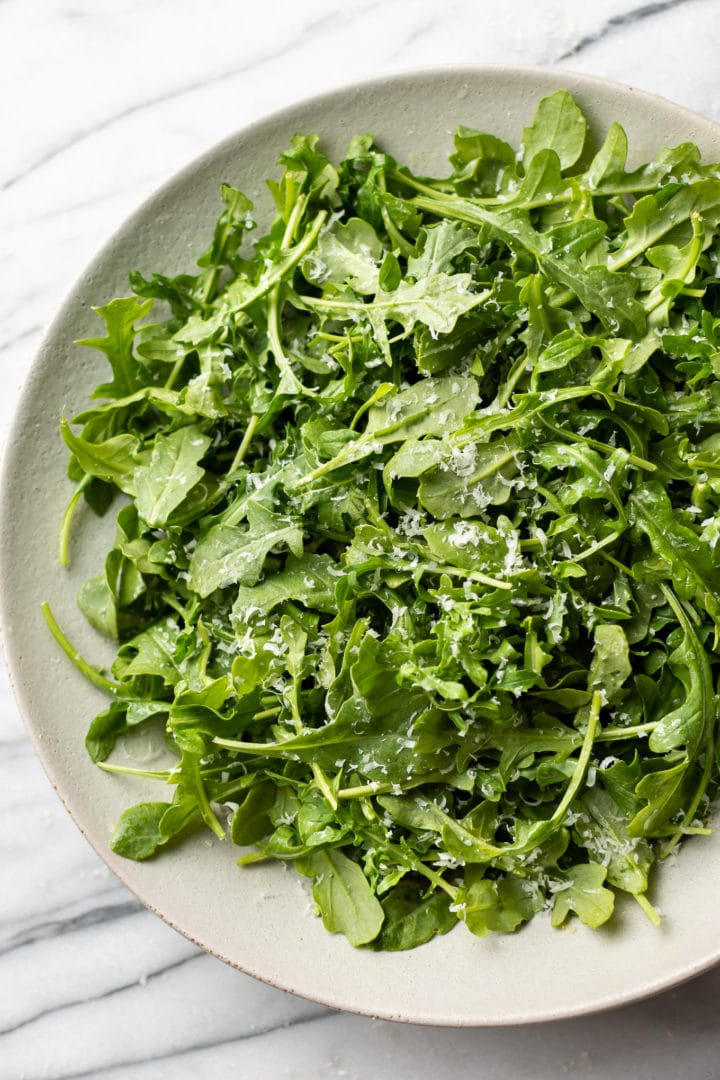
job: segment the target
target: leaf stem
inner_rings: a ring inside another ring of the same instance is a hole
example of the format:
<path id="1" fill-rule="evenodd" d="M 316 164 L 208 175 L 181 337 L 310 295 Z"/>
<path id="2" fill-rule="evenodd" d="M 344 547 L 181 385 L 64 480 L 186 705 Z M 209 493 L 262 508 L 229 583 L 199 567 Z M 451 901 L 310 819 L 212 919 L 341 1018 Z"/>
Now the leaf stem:
<path id="1" fill-rule="evenodd" d="M 611 455 L 617 448 L 601 441 L 572 431 L 568 431 L 561 426 L 551 423 L 546 416 L 541 416 L 541 421 L 550 431 L 569 442 L 577 441 L 585 444 L 603 454 Z M 627 462 L 639 469 L 651 472 L 657 471 L 657 465 L 633 453 L 628 453 Z"/>
<path id="2" fill-rule="evenodd" d="M 386 204 L 381 204 L 381 216 L 387 233 L 394 246 L 400 253 L 406 257 L 412 256 L 414 248 L 403 236 L 393 221 Z M 378 179 L 378 185 L 383 193 L 386 193 L 387 189 L 384 173 L 380 173 Z"/>
<path id="3" fill-rule="evenodd" d="M 661 922 L 661 919 L 658 913 L 644 894 L 632 894 L 635 900 L 654 926 L 659 926 Z"/>
<path id="4" fill-rule="evenodd" d="M 273 707 L 270 707 L 254 714 L 253 720 L 261 720 L 276 716 L 282 711 L 282 706 L 277 706 Z"/>
<path id="5" fill-rule="evenodd" d="M 561 800 L 549 821 L 554 824 L 561 823 L 585 776 L 596 735 L 602 703 L 602 696 L 599 691 L 595 691 L 592 698 L 585 736 L 573 776 Z"/>
<path id="6" fill-rule="evenodd" d="M 399 170 L 393 170 L 391 174 L 393 180 L 403 183 L 408 186 L 421 193 L 429 195 L 431 197 L 441 199 L 445 198 L 452 199 L 457 197 L 457 193 L 449 182 L 436 181 L 437 186 L 431 186 L 420 181 L 416 178 Z"/>
<path id="7" fill-rule="evenodd" d="M 383 382 L 378 387 L 372 395 L 358 409 L 350 422 L 349 429 L 354 431 L 358 422 L 362 417 L 374 404 L 388 393 L 396 390 L 395 383 Z"/>
<path id="8" fill-rule="evenodd" d="M 71 643 L 57 622 L 48 603 L 43 600 L 41 607 L 43 615 L 53 637 L 74 665 L 86 679 L 99 689 L 114 696 L 120 692 L 121 685 L 104 677 L 99 671 L 88 663 Z"/>
<path id="9" fill-rule="evenodd" d="M 338 805 L 338 799 L 331 787 L 328 778 L 318 763 L 314 762 L 311 765 L 312 772 L 318 787 L 333 811 L 337 811 Z"/>
<path id="10" fill-rule="evenodd" d="M 654 730 L 660 721 L 656 721 L 643 724 L 625 727 L 606 727 L 596 734 L 596 741 L 608 741 L 622 739 L 636 735 L 648 733 Z"/>
<path id="11" fill-rule="evenodd" d="M 61 524 L 59 550 L 59 560 L 61 565 L 65 567 L 69 564 L 69 545 L 71 526 L 78 503 L 82 494 L 90 483 L 91 476 L 87 473 L 78 484 L 65 509 Z"/>
<path id="12" fill-rule="evenodd" d="M 281 251 L 287 251 L 292 243 L 294 239 L 297 228 L 307 206 L 307 196 L 300 193 L 288 218 L 281 243 Z"/>
<path id="13" fill-rule="evenodd" d="M 126 766 L 104 762 L 96 762 L 97 767 L 109 773 L 138 776 L 139 777 L 160 780 L 167 782 L 171 782 L 171 778 L 177 776 L 176 770 L 170 770 L 152 771 Z"/>
<path id="14" fill-rule="evenodd" d="M 266 861 L 272 857 L 260 850 L 250 852 L 237 859 L 236 865 L 240 866 L 244 866 Z"/>
<path id="15" fill-rule="evenodd" d="M 237 470 L 244 459 L 251 442 L 254 433 L 258 423 L 259 419 L 256 415 L 252 415 L 249 421 L 241 442 L 230 467 L 227 473 L 231 474 Z"/>
<path id="16" fill-rule="evenodd" d="M 379 794 L 389 794 L 396 785 L 386 782 L 377 781 L 338 790 L 337 795 L 338 799 L 362 798 Z"/>
<path id="17" fill-rule="evenodd" d="M 221 840 L 226 840 L 225 831 L 220 823 L 209 802 L 200 771 L 198 760 L 193 754 L 184 759 L 183 765 L 187 760 L 187 766 L 195 781 L 194 790 L 201 816 L 213 833 Z"/>
<path id="18" fill-rule="evenodd" d="M 516 360 L 509 372 L 502 386 L 497 395 L 493 404 L 500 411 L 505 408 L 512 395 L 516 385 L 526 368 L 527 364 L 527 353 L 522 353 Z"/>
<path id="19" fill-rule="evenodd" d="M 166 382 L 165 381 L 164 389 L 169 390 L 173 388 L 187 357 L 184 351 L 176 360 Z"/>
<path id="20" fill-rule="evenodd" d="M 274 287 L 279 282 L 298 264 L 306 253 L 314 244 L 327 217 L 327 212 L 323 210 L 319 212 L 313 223 L 296 246 L 288 251 L 287 256 L 265 275 L 261 279 L 246 295 L 239 299 L 235 305 L 235 312 L 243 311 L 249 306 L 269 293 Z"/>
<path id="21" fill-rule="evenodd" d="M 441 889 L 454 901 L 457 899 L 458 889 L 446 881 L 441 875 L 434 871 L 419 859 L 413 859 L 412 862 L 413 869 L 427 878 L 432 884 Z"/>
<path id="22" fill-rule="evenodd" d="M 572 561 L 577 563 L 582 561 L 601 551 L 606 547 L 614 542 L 618 541 L 621 537 L 623 533 L 614 531 L 594 543 L 578 554 L 572 556 Z"/>

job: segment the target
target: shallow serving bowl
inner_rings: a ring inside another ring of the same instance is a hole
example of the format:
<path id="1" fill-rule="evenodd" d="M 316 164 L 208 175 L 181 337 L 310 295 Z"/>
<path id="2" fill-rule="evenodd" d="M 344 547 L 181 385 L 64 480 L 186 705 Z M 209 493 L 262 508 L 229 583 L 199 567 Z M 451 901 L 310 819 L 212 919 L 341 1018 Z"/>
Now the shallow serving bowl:
<path id="1" fill-rule="evenodd" d="M 128 270 L 190 271 L 218 213 L 221 180 L 242 188 L 266 217 L 271 209 L 263 178 L 276 174 L 276 157 L 296 131 L 317 131 L 330 154 L 341 156 L 351 135 L 371 130 L 382 145 L 418 173 L 442 174 L 452 147 L 451 132 L 460 123 L 497 133 L 517 145 L 540 97 L 562 86 L 573 92 L 599 137 L 614 119 L 627 127 L 633 160 L 650 158 L 663 146 L 687 140 L 697 141 L 706 159 L 720 159 L 720 127 L 667 101 L 615 84 L 550 69 L 486 68 L 424 72 L 350 87 L 287 109 L 234 135 L 172 179 L 128 220 L 78 282 L 46 337 L 23 393 L 5 461 L 0 532 L 0 591 L 7 659 L 21 711 L 48 776 L 84 835 L 116 874 L 161 918 L 212 953 L 253 976 L 333 1007 L 399 1020 L 450 1025 L 507 1024 L 561 1018 L 624 1003 L 685 980 L 720 960 L 720 835 L 690 841 L 658 874 L 652 898 L 665 917 L 655 929 L 634 904 L 621 905 L 610 927 L 593 932 L 576 923 L 564 931 L 553 930 L 542 916 L 516 935 L 475 938 L 462 927 L 412 952 L 384 953 L 353 949 L 343 937 L 328 934 L 313 913 L 309 893 L 299 876 L 275 864 L 237 870 L 230 845 L 199 835 L 154 861 L 138 864 L 111 855 L 108 844 L 111 826 L 129 803 L 159 797 L 156 783 L 103 774 L 90 761 L 83 746 L 85 727 L 106 700 L 73 669 L 50 637 L 39 610 L 45 599 L 82 653 L 93 661 L 111 660 L 112 650 L 85 623 L 74 602 L 79 582 L 98 571 L 113 525 L 81 510 L 74 529 L 72 566 L 63 571 L 56 560 L 58 525 L 71 487 L 66 478 L 67 453 L 58 435 L 58 416 L 78 413 L 102 375 L 103 359 L 72 342 L 99 332 L 91 307 L 128 292 Z"/>

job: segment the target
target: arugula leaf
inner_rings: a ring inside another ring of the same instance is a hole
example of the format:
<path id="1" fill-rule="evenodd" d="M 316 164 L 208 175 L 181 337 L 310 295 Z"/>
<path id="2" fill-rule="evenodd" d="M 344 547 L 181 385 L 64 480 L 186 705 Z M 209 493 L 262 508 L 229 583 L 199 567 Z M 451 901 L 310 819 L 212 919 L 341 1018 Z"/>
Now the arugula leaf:
<path id="1" fill-rule="evenodd" d="M 289 556 L 285 568 L 252 587 L 239 586 L 233 608 L 233 617 L 241 619 L 248 610 L 261 611 L 267 614 L 280 604 L 292 600 L 312 607 L 323 612 L 332 612 L 334 608 L 334 592 L 342 573 L 328 555 L 316 555 L 305 553 L 301 557 Z"/>
<path id="2" fill-rule="evenodd" d="M 167 842 L 168 837 L 161 831 L 160 823 L 170 804 L 166 802 L 150 802 L 138 804 L 124 811 L 115 828 L 111 841 L 111 849 L 117 854 L 140 861 L 150 858 Z"/>
<path id="3" fill-rule="evenodd" d="M 118 735 L 122 734 L 127 728 L 127 706 L 118 702 L 112 702 L 108 709 L 96 716 L 90 725 L 85 738 L 85 746 L 91 759 L 96 763 L 105 760 L 113 750 Z"/>
<path id="4" fill-rule="evenodd" d="M 104 305 L 94 309 L 106 324 L 107 334 L 104 338 L 84 338 L 79 344 L 104 352 L 112 368 L 113 380 L 96 388 L 93 396 L 121 398 L 141 387 L 144 381 L 142 367 L 134 355 L 134 344 L 136 335 L 135 324 L 152 310 L 152 300 L 141 301 L 134 296 L 115 299 Z"/>
<path id="5" fill-rule="evenodd" d="M 142 675 L 151 675 L 160 677 L 166 684 L 174 686 L 180 681 L 182 674 L 177 653 L 179 630 L 176 619 L 172 616 L 168 616 L 139 634 L 123 645 L 113 666 L 114 673 L 122 677 Z"/>
<path id="6" fill-rule="evenodd" d="M 630 498 L 632 520 L 647 537 L 655 554 L 663 567 L 663 577 L 671 580 L 682 598 L 697 597 L 714 620 L 720 619 L 720 570 L 713 564 L 711 550 L 697 536 L 694 530 L 679 520 L 666 493 L 658 483 L 648 482 L 638 488 Z"/>
<path id="7" fill-rule="evenodd" d="M 459 894 L 458 900 L 462 919 L 473 934 L 483 937 L 489 932 L 514 932 L 542 907 L 542 898 L 537 884 L 530 880 L 523 880 L 513 875 L 494 880 L 478 877 L 477 868 L 468 867 L 465 874 L 466 886 Z"/>
<path id="8" fill-rule="evenodd" d="M 318 905 L 325 927 L 332 932 L 343 933 L 354 946 L 364 945 L 376 938 L 384 920 L 384 913 L 360 867 L 339 850 L 318 851 L 296 862 L 299 871 L 313 879 L 313 895 Z"/>
<path id="9" fill-rule="evenodd" d="M 511 179 L 515 178 L 516 153 L 508 143 L 494 135 L 460 125 L 453 136 L 455 153 L 450 156 L 450 162 L 455 168 L 453 179 L 455 188 L 462 192 L 469 188 L 469 193 L 475 193 L 481 196 L 494 196 L 506 178 Z"/>
<path id="10" fill-rule="evenodd" d="M 259 578 L 268 553 L 282 543 L 287 545 L 296 557 L 301 556 L 303 550 L 302 529 L 291 519 L 274 514 L 262 506 L 250 501 L 247 510 L 248 524 L 246 528 L 220 523 L 214 526 L 205 534 L 194 550 L 190 561 L 188 585 L 204 598 L 215 590 L 234 584 L 253 585 Z"/>
<path id="11" fill-rule="evenodd" d="M 451 909 L 451 901 L 444 892 L 438 891 L 425 894 L 423 889 L 404 879 L 382 902 L 384 921 L 376 946 L 384 951 L 399 951 L 415 948 L 429 941 L 434 937 L 449 932 L 457 923 L 457 916 Z"/>
<path id="12" fill-rule="evenodd" d="M 230 839 L 242 847 L 255 843 L 267 836 L 272 830 L 270 813 L 275 801 L 275 785 L 270 781 L 261 781 L 248 789 L 242 801 L 233 814 L 230 826 Z"/>
<path id="13" fill-rule="evenodd" d="M 135 494 L 135 473 L 138 463 L 138 439 L 127 433 L 118 434 L 102 442 L 90 442 L 73 433 L 65 419 L 61 423 L 61 435 L 74 456 L 73 459 L 83 474 L 103 480 L 113 484 L 122 491 L 130 495 Z"/>
<path id="14" fill-rule="evenodd" d="M 562 925 L 571 911 L 576 913 L 585 925 L 596 928 L 606 922 L 612 914 L 614 907 L 614 894 L 604 886 L 607 875 L 606 868 L 595 863 L 574 865 L 564 872 L 559 883 L 559 890 L 555 894 L 551 921 L 554 926 Z"/>
<path id="15" fill-rule="evenodd" d="M 621 625 L 604 623 L 595 627 L 593 656 L 589 671 L 588 690 L 599 689 L 603 694 L 604 700 L 609 704 L 613 704 L 622 699 L 622 687 L 632 673 L 627 637 Z"/>
<path id="16" fill-rule="evenodd" d="M 450 270 L 455 259 L 464 252 L 477 244 L 477 236 L 474 230 L 467 228 L 456 222 L 443 221 L 420 231 L 416 245 L 417 254 L 410 255 L 407 260 L 408 274 L 419 281 L 438 273 L 444 273 Z"/>
<path id="17" fill-rule="evenodd" d="M 190 491 L 206 475 L 198 463 L 210 446 L 211 439 L 194 426 L 185 426 L 166 436 L 158 436 L 154 443 L 149 463 L 138 467 L 135 472 L 136 506 L 141 517 L 149 526 L 161 526 L 166 524 L 172 511 L 179 506 Z"/>
<path id="18" fill-rule="evenodd" d="M 459 316 L 471 310 L 486 299 L 488 293 L 472 291 L 472 277 L 466 273 L 450 274 L 437 272 L 414 282 L 402 280 L 393 291 L 378 290 L 371 301 L 303 298 L 303 302 L 310 308 L 345 319 L 370 318 L 374 331 L 382 333 L 385 320 L 397 322 L 408 332 L 418 323 L 423 323 L 433 334 L 446 334 L 452 331 Z"/>
<path id="19" fill-rule="evenodd" d="M 635 815 L 628 826 L 628 835 L 633 837 L 663 835 L 664 828 L 676 815 L 683 806 L 687 795 L 689 763 L 685 756 L 676 765 L 646 774 L 636 787 L 636 793 L 639 798 L 646 801 L 646 805 Z"/>
<path id="20" fill-rule="evenodd" d="M 679 645 L 668 657 L 668 667 L 683 686 L 684 698 L 680 705 L 660 717 L 650 736 L 650 746 L 652 750 L 662 752 L 673 750 L 680 746 L 686 746 L 691 757 L 697 754 L 708 731 L 712 726 L 716 710 L 712 676 L 708 659 L 686 614 L 676 600 L 672 605 L 679 621 L 683 636 Z"/>
<path id="21" fill-rule="evenodd" d="M 524 164 L 530 163 L 538 151 L 549 149 L 556 152 L 562 168 L 566 169 L 575 164 L 582 152 L 585 141 L 587 125 L 583 114 L 569 93 L 564 90 L 559 90 L 539 102 L 532 124 L 524 129 L 522 139 Z"/>
<path id="22" fill-rule="evenodd" d="M 654 860 L 652 849 L 646 840 L 630 838 L 627 827 L 627 821 L 612 796 L 596 787 L 586 793 L 580 801 L 583 812 L 574 827 L 581 842 L 593 859 L 607 867 L 607 880 L 609 884 L 635 895 L 646 893 L 648 886 L 648 872 Z"/>
<path id="23" fill-rule="evenodd" d="M 347 284 L 356 292 L 362 295 L 372 295 L 379 290 L 379 264 L 384 254 L 384 249 L 372 226 L 361 218 L 353 218 L 345 224 L 341 224 L 334 230 L 321 233 L 313 253 L 307 256 L 303 264 L 303 272 L 309 282 L 317 284 L 328 282 L 339 285 Z"/>
<path id="24" fill-rule="evenodd" d="M 489 505 L 504 505 L 511 496 L 514 478 L 520 469 L 520 444 L 517 437 L 511 436 L 488 442 L 470 443 L 467 447 L 431 469 L 423 469 L 418 493 L 419 503 L 436 518 L 443 519 L 454 516 L 474 518 Z"/>
<path id="25" fill-rule="evenodd" d="M 298 486 L 343 466 L 363 459 L 389 444 L 426 435 L 444 435 L 457 428 L 465 416 L 471 411 L 477 400 L 477 387 L 471 379 L 459 375 L 425 380 L 421 383 L 393 394 L 385 395 L 369 409 L 366 429 L 358 439 L 346 442 L 336 455 L 297 482 Z"/>

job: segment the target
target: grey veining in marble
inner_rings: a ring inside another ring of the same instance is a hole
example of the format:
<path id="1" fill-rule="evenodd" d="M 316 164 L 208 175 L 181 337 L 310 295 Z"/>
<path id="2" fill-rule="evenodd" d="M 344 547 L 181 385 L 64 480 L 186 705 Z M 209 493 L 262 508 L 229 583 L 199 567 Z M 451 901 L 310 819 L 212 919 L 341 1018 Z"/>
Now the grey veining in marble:
<path id="1" fill-rule="evenodd" d="M 720 19 L 718 0 L 593 0 L 515 0 L 511 5 L 481 0 L 316 0 L 258 5 L 190 0 L 117 0 L 112 5 L 90 0 L 0 0 L 0 431 L 3 437 L 40 335 L 67 289 L 100 244 L 152 189 L 220 138 L 269 111 L 349 81 L 437 64 L 540 63 L 602 75 L 658 92 L 720 121 L 716 70 Z M 493 1078 L 622 1077 L 643 1080 L 718 1078 L 720 972 L 716 971 L 663 996 L 613 1013 L 538 1027 L 469 1031 L 405 1027 L 337 1014 L 253 981 L 207 956 L 151 915 L 110 875 L 67 817 L 30 749 L 3 672 L 0 682 L 0 1080 L 46 1080 L 98 1076 L 122 1080 L 231 1076 L 273 1078 L 452 1076 Z"/>

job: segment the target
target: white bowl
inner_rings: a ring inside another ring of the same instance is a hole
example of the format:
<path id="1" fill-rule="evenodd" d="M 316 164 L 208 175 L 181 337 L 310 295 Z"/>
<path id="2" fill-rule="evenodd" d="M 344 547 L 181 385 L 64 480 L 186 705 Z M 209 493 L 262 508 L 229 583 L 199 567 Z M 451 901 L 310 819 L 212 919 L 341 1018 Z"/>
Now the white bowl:
<path id="1" fill-rule="evenodd" d="M 334 1007 L 385 1018 L 448 1025 L 491 1025 L 557 1019 L 625 1003 L 671 986 L 715 964 L 720 957 L 720 835 L 688 841 L 676 859 L 658 869 L 652 898 L 665 916 L 655 929 L 635 904 L 621 904 L 611 926 L 594 932 L 578 925 L 557 932 L 541 916 L 517 934 L 476 939 L 463 926 L 412 952 L 384 953 L 353 949 L 342 936 L 328 934 L 313 913 L 310 898 L 301 877 L 277 864 L 238 870 L 230 846 L 199 835 L 155 860 L 138 864 L 113 856 L 108 847 L 111 827 L 129 803 L 159 797 L 156 783 L 104 774 L 91 763 L 82 744 L 87 725 L 106 700 L 71 667 L 51 638 L 40 615 L 40 602 L 47 599 L 65 629 L 87 658 L 110 661 L 111 651 L 85 623 L 74 603 L 79 582 L 98 570 L 114 523 L 80 512 L 74 529 L 72 567 L 64 572 L 56 560 L 58 526 L 71 487 L 66 478 L 67 452 L 58 435 L 58 416 L 78 413 L 102 374 L 102 358 L 72 343 L 99 330 L 91 307 L 128 292 L 128 270 L 190 271 L 219 211 L 219 185 L 224 179 L 244 190 L 257 205 L 261 222 L 271 211 L 264 178 L 276 174 L 276 157 L 296 131 L 318 131 L 329 154 L 341 156 L 351 135 L 371 130 L 382 145 L 418 173 L 442 174 L 452 147 L 451 133 L 460 122 L 496 133 L 517 145 L 540 97 L 562 86 L 574 93 L 598 137 L 614 119 L 626 126 L 634 161 L 652 157 L 661 147 L 685 140 L 697 141 L 707 159 L 720 159 L 720 127 L 662 99 L 626 87 L 557 70 L 525 68 L 441 69 L 352 86 L 295 106 L 239 132 L 182 171 L 147 201 L 106 245 L 73 290 L 47 334 L 24 391 L 5 458 L 0 533 L 0 591 L 7 658 L 20 708 L 47 774 L 82 832 L 110 867 L 147 906 L 200 946 L 257 978 Z"/>

